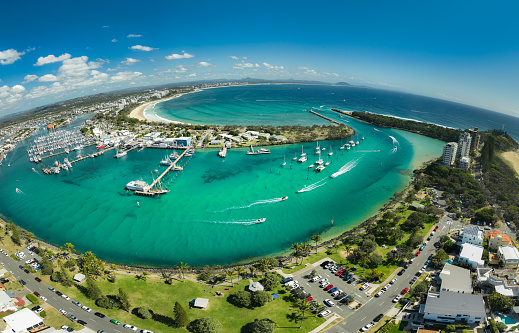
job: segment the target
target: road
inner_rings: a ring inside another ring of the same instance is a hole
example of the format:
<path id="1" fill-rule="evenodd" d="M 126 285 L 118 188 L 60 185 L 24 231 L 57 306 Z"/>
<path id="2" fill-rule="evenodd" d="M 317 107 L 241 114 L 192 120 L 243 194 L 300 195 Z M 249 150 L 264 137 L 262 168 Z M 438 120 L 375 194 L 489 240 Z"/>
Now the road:
<path id="1" fill-rule="evenodd" d="M 48 289 L 49 285 L 44 282 L 37 282 L 35 279 L 35 275 L 31 273 L 26 273 L 18 266 L 24 263 L 29 258 L 26 257 L 18 263 L 10 257 L 1 255 L 0 264 L 13 275 L 16 279 L 25 281 L 26 283 L 25 287 L 32 292 L 37 292 L 47 298 L 47 303 L 57 310 L 62 309 L 70 313 L 71 313 L 79 319 L 83 320 L 87 323 L 86 327 L 95 331 L 102 330 L 108 333 L 114 333 L 133 332 L 130 330 L 122 327 L 123 323 L 116 326 L 108 321 L 112 319 L 107 316 L 104 318 L 100 318 L 94 315 L 95 311 L 87 312 L 72 303 L 72 299 L 68 301 Z M 24 253 L 28 252 L 26 249 Z"/>

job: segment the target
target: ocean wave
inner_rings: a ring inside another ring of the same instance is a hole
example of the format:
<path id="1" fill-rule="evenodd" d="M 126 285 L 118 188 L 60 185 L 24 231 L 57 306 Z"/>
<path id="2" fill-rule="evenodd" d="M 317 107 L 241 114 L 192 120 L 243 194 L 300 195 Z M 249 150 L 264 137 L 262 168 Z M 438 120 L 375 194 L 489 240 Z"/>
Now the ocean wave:
<path id="1" fill-rule="evenodd" d="M 16 188 L 16 193 L 21 194 L 25 194 L 23 191 L 18 188 Z"/>

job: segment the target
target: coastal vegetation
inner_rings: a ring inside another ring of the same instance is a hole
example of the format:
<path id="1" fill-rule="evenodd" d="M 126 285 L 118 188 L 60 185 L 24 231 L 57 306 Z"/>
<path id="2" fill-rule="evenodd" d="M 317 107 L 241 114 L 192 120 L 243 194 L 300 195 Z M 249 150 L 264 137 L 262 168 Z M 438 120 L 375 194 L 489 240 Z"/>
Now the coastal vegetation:
<path id="1" fill-rule="evenodd" d="M 353 111 L 351 116 L 357 119 L 367 122 L 376 126 L 394 128 L 408 131 L 429 137 L 447 142 L 457 142 L 460 134 L 461 130 L 446 127 L 428 123 L 411 120 L 406 120 L 388 116 L 380 115 L 373 113 Z"/>

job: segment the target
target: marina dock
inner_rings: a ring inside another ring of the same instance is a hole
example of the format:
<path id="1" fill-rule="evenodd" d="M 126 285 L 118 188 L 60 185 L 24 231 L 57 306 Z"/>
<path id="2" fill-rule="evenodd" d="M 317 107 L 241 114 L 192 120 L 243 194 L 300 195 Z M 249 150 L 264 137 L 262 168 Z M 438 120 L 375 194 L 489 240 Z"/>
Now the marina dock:
<path id="1" fill-rule="evenodd" d="M 42 160 L 48 158 L 56 156 L 63 154 L 67 153 L 65 152 L 67 151 L 63 151 L 59 152 L 45 156 L 42 156 L 41 158 Z M 88 147 L 96 144 L 94 143 L 90 144 L 83 147 Z M 75 151 L 73 150 L 71 151 L 69 151 L 69 153 Z"/>
<path id="2" fill-rule="evenodd" d="M 149 196 L 153 196 L 161 193 L 161 191 L 154 188 L 167 173 L 176 166 L 177 162 L 181 160 L 181 159 L 189 150 L 190 149 L 185 149 L 174 162 L 165 169 L 160 176 L 156 178 L 146 191 L 135 191 L 134 193 L 137 195 Z M 188 147 L 191 148 L 193 147 Z"/>
<path id="3" fill-rule="evenodd" d="M 320 114 L 312 110 L 309 111 L 309 112 L 316 115 L 333 123 L 338 124 L 340 125 L 341 123 L 330 118 Z"/>
<path id="4" fill-rule="evenodd" d="M 222 158 L 225 158 L 227 153 L 227 147 L 224 145 L 220 151 L 218 152 L 218 156 Z"/>

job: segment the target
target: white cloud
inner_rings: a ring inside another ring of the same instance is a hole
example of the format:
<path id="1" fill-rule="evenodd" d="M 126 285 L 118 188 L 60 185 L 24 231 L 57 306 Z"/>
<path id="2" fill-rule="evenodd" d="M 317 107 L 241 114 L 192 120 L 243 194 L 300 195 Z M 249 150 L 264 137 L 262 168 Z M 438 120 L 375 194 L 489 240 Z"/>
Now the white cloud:
<path id="1" fill-rule="evenodd" d="M 187 67 L 186 69 L 183 65 L 179 65 L 174 68 L 175 69 L 170 69 L 163 71 L 157 72 L 157 74 L 162 75 L 162 74 L 177 73 L 183 73 L 187 72 Z"/>
<path id="2" fill-rule="evenodd" d="M 282 66 L 276 66 L 269 64 L 265 62 L 263 64 L 266 68 L 276 70 L 283 70 L 286 69 Z"/>
<path id="3" fill-rule="evenodd" d="M 119 41 L 116 39 L 112 39 L 111 42 L 115 43 L 115 42 Z"/>
<path id="4" fill-rule="evenodd" d="M 125 58 L 127 59 L 121 62 L 122 63 L 126 65 L 132 65 L 138 62 L 140 62 L 140 60 L 139 59 L 129 58 Z"/>
<path id="5" fill-rule="evenodd" d="M 196 74 L 194 73 L 187 75 L 187 77 L 196 77 Z"/>
<path id="6" fill-rule="evenodd" d="M 37 80 L 40 82 L 52 82 L 57 81 L 57 77 L 55 75 L 49 74 L 45 74 L 47 75 L 44 75 Z"/>
<path id="7" fill-rule="evenodd" d="M 23 98 L 23 94 L 25 91 L 25 87 L 18 85 L 11 87 L 5 85 L 0 87 L 0 104 L 7 105 L 11 105 L 17 102 Z"/>
<path id="8" fill-rule="evenodd" d="M 49 55 L 46 57 L 39 57 L 37 63 L 33 65 L 35 66 L 41 66 L 47 64 L 58 62 L 60 62 L 71 58 L 71 55 L 67 53 L 65 53 L 58 57 L 56 57 L 53 55 Z"/>
<path id="9" fill-rule="evenodd" d="M 158 48 L 154 48 L 146 46 L 139 45 L 135 45 L 131 47 L 130 48 L 130 49 L 135 50 L 137 50 L 149 52 L 150 51 L 155 50 Z"/>
<path id="10" fill-rule="evenodd" d="M 11 88 L 11 90 L 12 92 L 17 93 L 21 93 L 25 92 L 25 87 L 24 87 L 21 85 L 16 85 Z"/>
<path id="11" fill-rule="evenodd" d="M 197 64 L 201 67 L 205 67 L 214 66 L 214 65 L 207 62 L 200 62 Z"/>
<path id="12" fill-rule="evenodd" d="M 173 54 L 166 56 L 166 59 L 169 60 L 183 59 L 192 58 L 195 56 L 184 51 L 181 52 L 184 54 Z"/>
<path id="13" fill-rule="evenodd" d="M 259 67 L 259 64 L 248 63 L 242 62 L 243 63 L 234 64 L 233 68 L 238 69 L 243 69 L 248 68 Z"/>
<path id="14" fill-rule="evenodd" d="M 21 83 L 26 83 L 34 81 L 39 78 L 38 77 L 37 75 L 27 75 L 24 77 L 24 81 Z"/>
<path id="15" fill-rule="evenodd" d="M 0 64 L 4 65 L 8 65 L 13 63 L 21 58 L 21 55 L 25 54 L 25 52 L 19 52 L 13 49 L 8 49 L 4 51 L 0 51 Z"/>
<path id="16" fill-rule="evenodd" d="M 130 34 L 126 36 L 129 38 L 137 38 L 143 36 L 141 35 L 134 34 Z"/>
<path id="17" fill-rule="evenodd" d="M 111 78 L 111 82 L 117 82 L 128 81 L 132 80 L 137 77 L 141 76 L 143 74 L 140 72 L 127 71 L 123 72 L 119 72 L 112 76 Z"/>
<path id="18" fill-rule="evenodd" d="M 109 26 L 105 26 L 107 25 L 103 26 L 101 27 L 103 28 L 109 28 Z"/>
<path id="19" fill-rule="evenodd" d="M 242 57 L 242 59 L 247 59 L 247 57 Z"/>
<path id="20" fill-rule="evenodd" d="M 239 58 L 235 56 L 230 56 L 231 59 L 238 60 Z"/>

